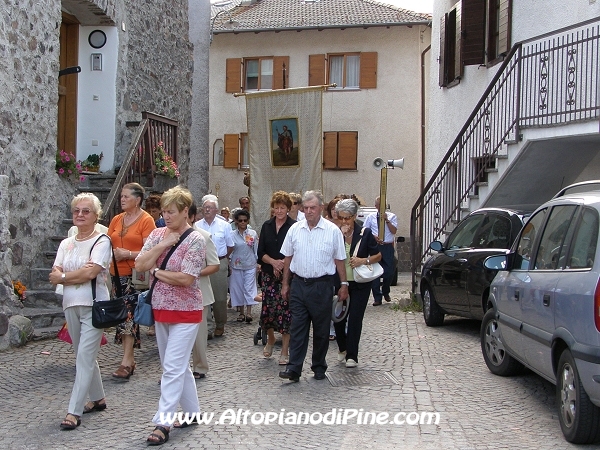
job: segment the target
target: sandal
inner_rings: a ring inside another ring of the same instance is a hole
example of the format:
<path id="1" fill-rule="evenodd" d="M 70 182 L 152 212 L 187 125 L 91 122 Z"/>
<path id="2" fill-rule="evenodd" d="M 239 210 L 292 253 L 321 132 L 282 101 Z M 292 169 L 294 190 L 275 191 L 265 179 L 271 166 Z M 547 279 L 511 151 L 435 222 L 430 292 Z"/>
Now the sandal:
<path id="1" fill-rule="evenodd" d="M 72 430 L 78 427 L 81 423 L 81 421 L 79 417 L 73 414 L 69 413 L 68 413 L 63 421 L 61 422 L 60 427 L 63 430 Z M 72 420 L 68 418 L 71 417 L 75 418 L 75 420 Z"/>
<path id="2" fill-rule="evenodd" d="M 329 335 L 329 340 L 332 341 L 336 340 L 336 336 L 334 335 Z"/>
<path id="3" fill-rule="evenodd" d="M 271 344 L 267 343 L 264 348 L 263 351 L 263 355 L 265 358 L 269 358 L 272 356 L 274 344 Z"/>
<path id="4" fill-rule="evenodd" d="M 102 411 L 106 409 L 107 407 L 106 402 L 103 400 L 105 399 L 101 399 L 97 401 L 90 401 L 85 405 L 83 410 L 83 414 L 90 413 L 94 411 Z M 104 401 L 104 404 L 99 402 Z"/>
<path id="5" fill-rule="evenodd" d="M 134 362 L 132 366 L 126 366 L 120 365 L 119 368 L 111 375 L 115 378 L 129 380 L 130 376 L 134 374 L 134 371 L 136 367 L 136 363 Z"/>
<path id="6" fill-rule="evenodd" d="M 147 443 L 152 446 L 165 444 L 169 439 L 169 435 L 170 429 L 162 426 L 156 426 L 153 431 L 147 439 Z M 156 433 L 156 431 L 161 431 L 162 435 Z"/>
<path id="7" fill-rule="evenodd" d="M 195 379 L 204 379 L 206 376 L 206 374 L 197 372 L 193 372 L 193 375 Z"/>
<path id="8" fill-rule="evenodd" d="M 246 316 L 245 320 L 247 324 L 248 323 L 251 323 L 253 319 L 253 317 L 251 316 Z"/>
<path id="9" fill-rule="evenodd" d="M 193 421 L 191 422 L 174 422 L 173 424 L 173 428 L 182 429 L 182 428 L 186 428 L 193 425 L 197 425 L 198 423 L 197 421 Z"/>
<path id="10" fill-rule="evenodd" d="M 240 314 L 237 319 L 237 322 L 244 322 L 246 320 L 246 316 L 244 314 Z"/>
<path id="11" fill-rule="evenodd" d="M 289 362 L 289 355 L 280 355 L 280 357 L 278 363 L 280 365 L 287 365 Z"/>

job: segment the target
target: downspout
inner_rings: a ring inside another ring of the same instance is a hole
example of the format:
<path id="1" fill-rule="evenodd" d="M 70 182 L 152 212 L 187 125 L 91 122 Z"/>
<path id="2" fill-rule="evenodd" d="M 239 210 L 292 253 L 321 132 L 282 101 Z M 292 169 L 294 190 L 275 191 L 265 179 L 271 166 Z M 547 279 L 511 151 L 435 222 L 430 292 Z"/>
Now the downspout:
<path id="1" fill-rule="evenodd" d="M 426 91 L 425 54 L 432 49 L 430 45 L 421 52 L 421 167 L 420 188 L 420 192 L 423 192 L 425 184 L 425 162 L 426 140 L 426 97 L 425 99 Z"/>

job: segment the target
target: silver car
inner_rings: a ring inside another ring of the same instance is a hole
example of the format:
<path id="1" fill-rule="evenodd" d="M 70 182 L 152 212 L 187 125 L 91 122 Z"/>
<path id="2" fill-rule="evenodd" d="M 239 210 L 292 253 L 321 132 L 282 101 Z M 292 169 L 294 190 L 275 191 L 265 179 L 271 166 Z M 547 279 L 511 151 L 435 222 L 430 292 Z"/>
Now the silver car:
<path id="1" fill-rule="evenodd" d="M 481 343 L 484 359 L 490 371 L 498 375 L 507 376 L 518 372 L 524 365 L 556 385 L 558 412 L 561 429 L 567 441 L 575 443 L 591 443 L 600 441 L 600 248 L 598 244 L 600 221 L 600 189 L 600 181 L 577 183 L 564 189 L 534 212 L 527 222 L 507 255 L 489 257 L 485 262 L 486 268 L 499 270 L 491 285 L 489 300 L 493 306 L 485 315 L 481 327 Z"/>

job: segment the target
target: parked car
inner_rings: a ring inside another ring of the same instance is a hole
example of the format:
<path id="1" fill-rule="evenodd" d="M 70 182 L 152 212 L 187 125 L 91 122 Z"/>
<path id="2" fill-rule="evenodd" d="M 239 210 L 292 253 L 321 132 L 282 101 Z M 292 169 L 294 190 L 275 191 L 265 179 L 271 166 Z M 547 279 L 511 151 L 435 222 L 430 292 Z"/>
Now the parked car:
<path id="1" fill-rule="evenodd" d="M 439 241 L 433 241 L 429 247 L 438 253 L 428 259 L 424 265 L 420 282 L 420 290 L 422 298 L 424 319 L 428 326 L 439 326 L 443 324 L 445 313 L 481 320 L 484 315 L 488 305 L 487 301 L 490 284 L 498 270 L 484 268 L 483 262 L 489 256 L 507 252 L 522 227 L 524 214 L 515 210 L 499 208 L 482 208 L 471 213 L 459 223 L 449 236 L 444 244 Z"/>
<path id="2" fill-rule="evenodd" d="M 489 258 L 484 262 L 488 270 L 500 270 L 490 286 L 490 301 L 493 306 L 485 315 L 481 327 L 481 345 L 484 359 L 491 373 L 503 376 L 515 375 L 524 365 L 556 385 L 558 415 L 561 428 L 566 440 L 573 443 L 590 443 L 600 441 L 600 249 L 598 242 L 600 221 L 600 190 L 593 190 L 593 183 L 578 183 L 562 190 L 555 198 L 540 206 L 528 220 L 508 254 Z M 572 193 L 586 188 L 586 192 Z"/>

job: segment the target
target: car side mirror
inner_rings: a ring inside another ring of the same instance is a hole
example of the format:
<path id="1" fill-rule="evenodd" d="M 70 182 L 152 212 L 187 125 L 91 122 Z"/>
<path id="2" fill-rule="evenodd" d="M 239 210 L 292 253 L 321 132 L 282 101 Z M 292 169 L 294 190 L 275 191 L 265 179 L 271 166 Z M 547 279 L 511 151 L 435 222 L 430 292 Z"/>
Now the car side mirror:
<path id="1" fill-rule="evenodd" d="M 443 251 L 443 244 L 439 241 L 434 241 L 430 243 L 429 248 L 437 252 L 439 252 Z"/>
<path id="2" fill-rule="evenodd" d="M 507 255 L 497 255 L 495 256 L 491 256 L 487 258 L 484 262 L 484 266 L 488 269 L 497 270 L 509 270 L 508 265 L 509 267 Z"/>

